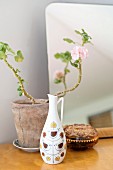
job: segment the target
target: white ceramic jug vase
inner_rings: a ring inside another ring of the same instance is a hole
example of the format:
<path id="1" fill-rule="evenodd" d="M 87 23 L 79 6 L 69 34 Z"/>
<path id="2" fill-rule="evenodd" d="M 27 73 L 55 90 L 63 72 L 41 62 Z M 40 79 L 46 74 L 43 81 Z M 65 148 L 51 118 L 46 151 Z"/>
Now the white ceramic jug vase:
<path id="1" fill-rule="evenodd" d="M 46 122 L 45 123 L 41 136 L 40 141 L 40 151 L 43 161 L 49 164 L 57 164 L 62 162 L 65 156 L 67 147 L 66 144 L 66 139 L 62 126 L 62 122 L 61 124 L 63 117 L 63 107 L 64 99 L 63 97 L 58 100 L 58 98 L 59 97 L 48 94 L 49 100 L 49 110 Z M 61 122 L 59 118 L 57 109 L 57 105 L 60 101 L 62 102 L 61 107 Z"/>

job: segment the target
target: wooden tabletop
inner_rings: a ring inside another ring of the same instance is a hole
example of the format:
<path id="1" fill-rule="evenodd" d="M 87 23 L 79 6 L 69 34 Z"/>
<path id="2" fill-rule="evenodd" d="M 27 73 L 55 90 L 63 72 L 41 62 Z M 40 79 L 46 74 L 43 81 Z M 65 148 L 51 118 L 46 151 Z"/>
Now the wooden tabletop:
<path id="1" fill-rule="evenodd" d="M 100 139 L 97 145 L 95 145 L 93 149 L 89 149 L 84 151 L 77 151 L 69 150 L 68 148 L 66 156 L 64 160 L 61 164 L 55 165 L 49 165 L 44 163 L 40 156 L 40 154 L 39 152 L 35 153 L 28 153 L 20 150 L 16 148 L 11 144 L 1 144 L 0 147 L 0 170 L 113 170 L 113 138 L 109 138 L 111 139 Z"/>

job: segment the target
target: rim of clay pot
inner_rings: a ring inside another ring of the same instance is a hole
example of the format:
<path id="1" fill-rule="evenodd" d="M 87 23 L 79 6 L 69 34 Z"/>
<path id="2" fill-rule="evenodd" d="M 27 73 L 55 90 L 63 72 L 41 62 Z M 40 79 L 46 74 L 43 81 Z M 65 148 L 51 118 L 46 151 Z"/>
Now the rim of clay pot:
<path id="1" fill-rule="evenodd" d="M 48 104 L 48 99 L 35 99 L 36 103 L 34 104 L 33 105 L 31 101 L 27 99 L 22 99 L 24 100 L 16 100 L 11 102 L 12 105 L 19 106 L 19 107 L 22 106 L 31 106 L 29 107 L 33 106 L 33 107 L 38 105 L 47 104 Z"/>

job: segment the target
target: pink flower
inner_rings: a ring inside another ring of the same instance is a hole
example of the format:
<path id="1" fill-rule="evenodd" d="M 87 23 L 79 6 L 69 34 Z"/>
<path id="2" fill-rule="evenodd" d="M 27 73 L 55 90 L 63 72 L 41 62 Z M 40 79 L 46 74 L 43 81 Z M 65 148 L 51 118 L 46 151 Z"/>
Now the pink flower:
<path id="1" fill-rule="evenodd" d="M 79 58 L 83 59 L 87 58 L 88 54 L 88 50 L 84 47 L 80 46 L 75 46 L 71 51 L 71 55 L 73 60 L 78 60 Z"/>
<path id="2" fill-rule="evenodd" d="M 64 73 L 61 71 L 56 71 L 55 74 L 55 79 L 58 79 L 59 80 L 63 78 L 64 77 Z"/>

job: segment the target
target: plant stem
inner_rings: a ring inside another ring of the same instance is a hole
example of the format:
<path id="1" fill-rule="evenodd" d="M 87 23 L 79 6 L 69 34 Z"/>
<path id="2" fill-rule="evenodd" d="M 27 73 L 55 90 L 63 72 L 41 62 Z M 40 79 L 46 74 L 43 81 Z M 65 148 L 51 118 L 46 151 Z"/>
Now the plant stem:
<path id="1" fill-rule="evenodd" d="M 66 73 L 67 75 L 66 70 L 68 67 L 69 62 L 67 62 L 65 67 L 64 70 L 64 75 L 63 79 L 64 89 L 65 89 L 64 94 L 62 96 L 63 98 L 66 94 L 65 90 L 66 92 L 67 89 L 66 80 Z"/>
<path id="2" fill-rule="evenodd" d="M 23 79 L 18 75 L 17 71 L 13 68 L 11 64 L 9 64 L 9 63 L 5 58 L 4 61 L 9 68 L 11 69 L 18 80 L 21 87 L 21 89 L 24 95 L 30 100 L 31 100 L 31 101 L 34 105 L 36 103 L 34 98 L 29 94 L 27 93 L 24 87 L 23 83 Z"/>
<path id="3" fill-rule="evenodd" d="M 80 60 L 79 65 L 79 69 L 78 67 L 79 72 L 78 81 L 77 82 L 72 88 L 68 89 L 65 90 L 57 93 L 56 96 L 60 96 L 58 97 L 64 96 L 61 94 L 67 94 L 65 93 L 70 92 L 76 89 L 79 85 L 81 81 L 82 75 L 82 60 Z"/>

